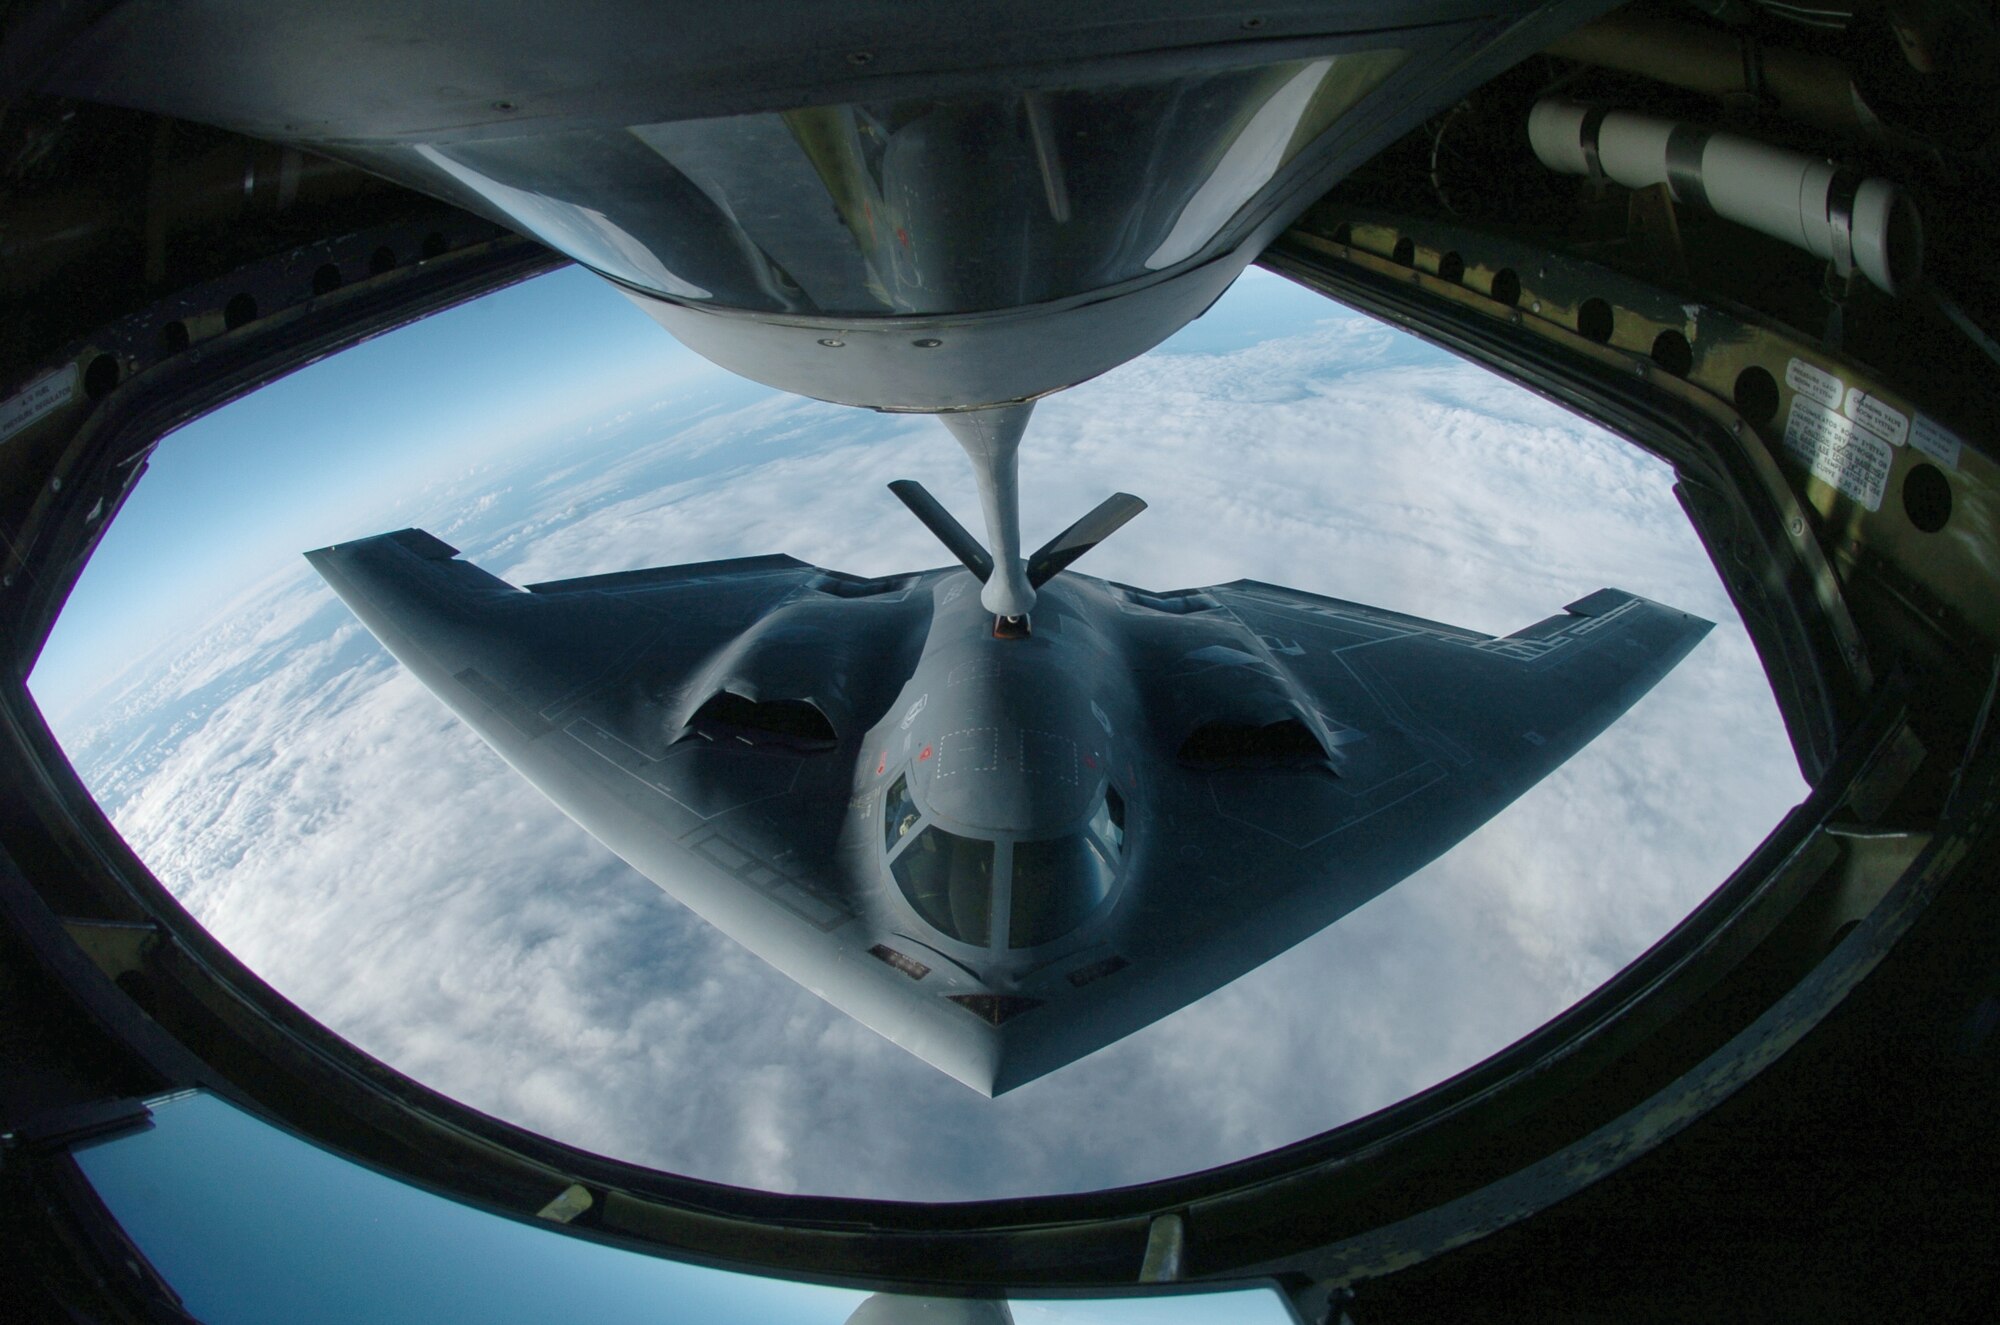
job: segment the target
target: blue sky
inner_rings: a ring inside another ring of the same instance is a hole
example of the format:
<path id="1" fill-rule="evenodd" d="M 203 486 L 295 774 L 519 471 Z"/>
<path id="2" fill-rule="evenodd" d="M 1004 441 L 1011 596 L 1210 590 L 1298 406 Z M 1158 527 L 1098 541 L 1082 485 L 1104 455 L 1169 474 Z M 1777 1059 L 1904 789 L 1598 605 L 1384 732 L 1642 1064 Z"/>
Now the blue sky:
<path id="1" fill-rule="evenodd" d="M 412 324 L 308 366 L 167 436 L 88 566 L 34 670 L 31 690 L 50 717 L 72 718 L 86 699 L 163 641 L 176 637 L 314 547 L 395 526 L 401 500 L 473 468 L 512 459 L 632 404 L 683 395 L 721 393 L 740 401 L 779 394 L 735 378 L 688 351 L 604 282 L 572 266 Z M 1253 268 L 1217 306 L 1162 347 L 1164 353 L 1221 353 L 1252 343 L 1276 325 L 1295 325 L 1340 311 L 1289 282 Z"/>
<path id="2" fill-rule="evenodd" d="M 687 351 L 605 283 L 578 268 L 566 268 L 423 320 L 306 367 L 163 438 L 140 485 L 107 532 L 34 670 L 33 691 L 46 710 L 65 713 L 155 644 L 200 620 L 304 551 L 361 533 L 356 518 L 393 516 L 395 498 L 454 472 L 543 443 L 579 419 L 610 413 L 629 400 L 655 396 L 728 376 Z"/>

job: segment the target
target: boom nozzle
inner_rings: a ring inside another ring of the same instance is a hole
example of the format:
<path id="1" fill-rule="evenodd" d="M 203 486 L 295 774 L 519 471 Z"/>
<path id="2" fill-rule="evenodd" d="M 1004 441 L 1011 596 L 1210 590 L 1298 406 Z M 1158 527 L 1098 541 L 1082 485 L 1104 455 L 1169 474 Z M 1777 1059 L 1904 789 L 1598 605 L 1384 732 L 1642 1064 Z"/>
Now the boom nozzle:
<path id="1" fill-rule="evenodd" d="M 917 481 L 904 478 L 888 484 L 892 492 L 982 583 L 981 602 L 996 618 L 996 637 L 1025 637 L 1037 589 L 1147 507 L 1144 501 L 1128 493 L 1115 493 L 1024 560 L 1020 554 L 1018 495 L 1018 446 L 1033 406 L 1025 403 L 944 414 L 939 416 L 971 459 L 986 519 L 987 542 L 984 546 Z"/>
<path id="2" fill-rule="evenodd" d="M 1025 577 L 1031 588 L 1038 589 L 1146 508 L 1148 503 L 1132 494 L 1120 492 L 1112 495 L 1038 549 L 1026 562 Z M 899 478 L 888 485 L 890 490 L 978 580 L 987 583 L 994 570 L 994 561 L 983 545 L 917 480 Z M 999 619 L 1025 620 L 1026 614 L 999 613 Z"/>

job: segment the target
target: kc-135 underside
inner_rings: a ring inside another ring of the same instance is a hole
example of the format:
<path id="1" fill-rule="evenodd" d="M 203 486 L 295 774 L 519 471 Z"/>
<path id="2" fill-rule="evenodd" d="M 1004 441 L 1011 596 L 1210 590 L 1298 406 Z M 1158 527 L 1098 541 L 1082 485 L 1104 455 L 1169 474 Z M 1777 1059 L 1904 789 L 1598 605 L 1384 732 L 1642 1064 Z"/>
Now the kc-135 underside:
<path id="1" fill-rule="evenodd" d="M 1064 1066 L 1183 1007 L 1316 933 L 1452 847 L 1565 761 L 1638 700 L 1704 636 L 1711 623 L 1615 589 L 1593 592 L 1551 618 L 1501 638 L 1251 580 L 1159 594 L 1061 570 L 1144 506 L 1119 493 L 1027 559 L 990 554 L 916 483 L 891 486 L 966 565 L 865 580 L 775 554 L 514 587 L 464 561 L 436 536 L 411 528 L 311 552 L 310 561 L 391 652 L 505 759 L 581 826 L 704 919 L 822 998 L 975 1090 L 996 1095 Z M 988 530 L 995 548 L 1015 546 L 1012 518 Z"/>

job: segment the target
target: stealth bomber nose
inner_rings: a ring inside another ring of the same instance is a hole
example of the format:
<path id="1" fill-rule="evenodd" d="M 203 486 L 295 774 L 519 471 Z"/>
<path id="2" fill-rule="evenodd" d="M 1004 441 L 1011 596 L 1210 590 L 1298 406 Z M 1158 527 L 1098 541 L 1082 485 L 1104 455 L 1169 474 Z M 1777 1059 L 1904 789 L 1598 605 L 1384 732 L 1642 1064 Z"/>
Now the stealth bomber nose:
<path id="1" fill-rule="evenodd" d="M 1089 714 L 1089 699 L 1045 650 L 1030 652 L 990 640 L 976 641 L 968 652 L 989 654 L 965 660 L 983 668 L 985 675 L 944 697 L 925 748 L 931 754 L 915 763 L 918 791 L 933 812 L 964 831 L 1045 837 L 1073 828 L 1088 811 L 1098 783 L 1089 736 L 1099 731 Z"/>

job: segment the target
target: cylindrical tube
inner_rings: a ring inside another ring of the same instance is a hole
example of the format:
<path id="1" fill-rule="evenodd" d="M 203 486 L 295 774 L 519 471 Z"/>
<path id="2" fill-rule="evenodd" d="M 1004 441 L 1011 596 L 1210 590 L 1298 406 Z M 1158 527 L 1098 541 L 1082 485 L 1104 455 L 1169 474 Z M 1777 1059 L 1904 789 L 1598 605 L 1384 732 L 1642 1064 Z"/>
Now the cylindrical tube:
<path id="1" fill-rule="evenodd" d="M 1746 77 L 1746 55 L 1736 32 L 1619 11 L 1572 30 L 1549 47 L 1546 53 L 1586 64 L 1614 69 L 1718 98 L 1755 93 L 1775 101 L 1777 113 L 1796 121 L 1853 135 L 1867 130 L 1873 121 L 1858 97 L 1845 67 L 1834 58 L 1771 46 L 1757 48 L 1754 59 L 1760 73 L 1754 83 Z"/>
<path id="2" fill-rule="evenodd" d="M 1823 159 L 1739 136 L 1623 111 L 1601 111 L 1552 98 L 1538 103 L 1529 116 L 1529 137 L 1542 164 L 1561 173 L 1591 174 L 1593 158 L 1605 178 L 1634 189 L 1665 183 L 1678 202 L 1702 208 L 1841 265 L 1860 270 L 1873 284 L 1892 295 L 1907 289 L 1921 274 L 1922 228 L 1915 206 L 1893 182 L 1876 177 L 1854 180 Z"/>

